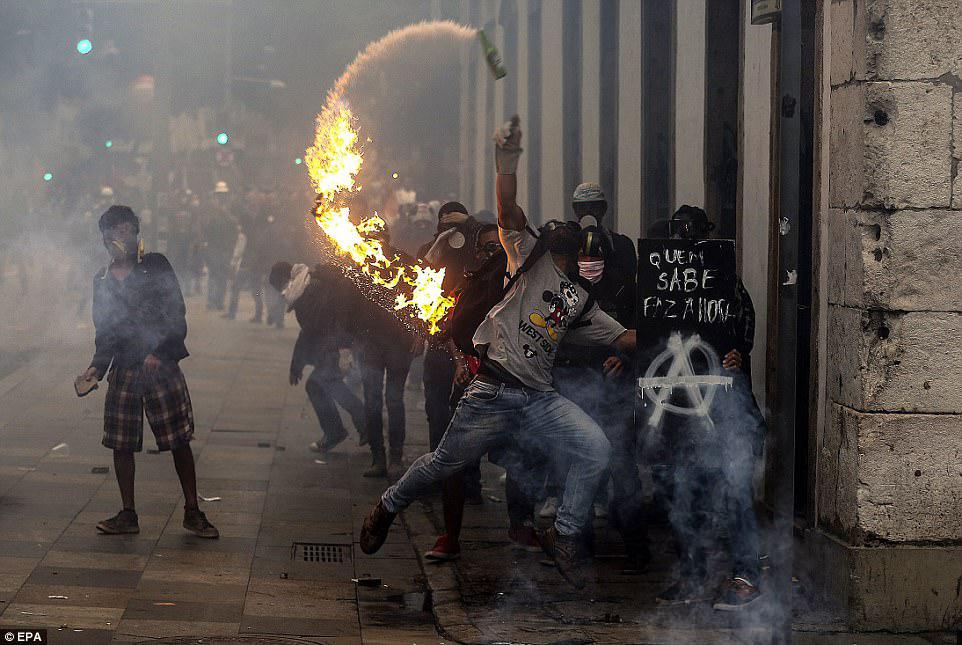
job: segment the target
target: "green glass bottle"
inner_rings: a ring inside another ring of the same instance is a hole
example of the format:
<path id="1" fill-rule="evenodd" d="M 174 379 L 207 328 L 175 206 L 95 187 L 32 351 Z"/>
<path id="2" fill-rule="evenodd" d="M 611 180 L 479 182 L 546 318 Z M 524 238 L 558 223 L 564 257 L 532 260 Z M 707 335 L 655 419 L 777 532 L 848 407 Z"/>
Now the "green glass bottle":
<path id="1" fill-rule="evenodd" d="M 503 65 L 497 49 L 494 45 L 488 38 L 483 30 L 479 30 L 478 34 L 487 65 L 496 81 L 506 76 L 506 71 Z"/>

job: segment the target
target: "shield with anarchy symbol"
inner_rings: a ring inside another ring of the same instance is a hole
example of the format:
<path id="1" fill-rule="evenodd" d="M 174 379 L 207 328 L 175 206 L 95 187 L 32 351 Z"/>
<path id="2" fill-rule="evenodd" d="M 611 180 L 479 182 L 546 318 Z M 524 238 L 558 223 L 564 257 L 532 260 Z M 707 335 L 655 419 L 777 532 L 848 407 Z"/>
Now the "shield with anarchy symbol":
<path id="1" fill-rule="evenodd" d="M 659 428 L 667 414 L 700 418 L 712 429 L 711 407 L 719 388 L 730 387 L 734 379 L 721 368 L 720 357 L 735 347 L 732 330 L 737 308 L 735 296 L 737 281 L 734 258 L 734 243 L 730 240 L 639 240 L 639 251 L 637 323 L 639 343 L 636 375 L 640 402 L 647 412 L 647 425 Z"/>

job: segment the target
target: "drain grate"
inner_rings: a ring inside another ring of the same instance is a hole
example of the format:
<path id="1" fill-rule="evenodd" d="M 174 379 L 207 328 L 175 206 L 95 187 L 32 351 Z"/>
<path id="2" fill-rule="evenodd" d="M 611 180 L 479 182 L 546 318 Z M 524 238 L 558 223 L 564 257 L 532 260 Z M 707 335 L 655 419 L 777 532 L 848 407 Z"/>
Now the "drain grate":
<path id="1" fill-rule="evenodd" d="M 350 559 L 350 554 L 348 550 L 348 545 L 323 543 L 294 542 L 292 546 L 292 560 L 299 563 L 328 564 L 345 563 L 345 558 Z"/>

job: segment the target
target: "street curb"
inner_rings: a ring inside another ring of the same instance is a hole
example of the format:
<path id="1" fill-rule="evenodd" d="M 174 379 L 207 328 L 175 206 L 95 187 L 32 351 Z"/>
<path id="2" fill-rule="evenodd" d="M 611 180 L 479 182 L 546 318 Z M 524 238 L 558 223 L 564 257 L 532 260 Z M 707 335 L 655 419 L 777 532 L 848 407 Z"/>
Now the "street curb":
<path id="1" fill-rule="evenodd" d="M 432 598 L 432 611 L 438 632 L 447 639 L 465 645 L 483 645 L 489 643 L 491 639 L 486 639 L 483 632 L 472 622 L 464 608 L 457 572 L 457 563 L 449 563 L 442 565 L 426 565 L 422 554 L 433 546 L 437 530 L 428 516 L 428 510 L 424 504 L 418 504 L 419 508 L 410 507 L 402 516 L 410 540 L 416 551 L 419 565 L 430 589 Z"/>

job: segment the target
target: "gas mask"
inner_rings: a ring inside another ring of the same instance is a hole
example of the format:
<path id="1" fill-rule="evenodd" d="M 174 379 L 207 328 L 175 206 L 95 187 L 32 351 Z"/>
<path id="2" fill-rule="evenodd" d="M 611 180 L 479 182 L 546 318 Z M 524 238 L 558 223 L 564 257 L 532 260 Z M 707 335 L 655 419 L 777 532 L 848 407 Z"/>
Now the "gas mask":
<path id="1" fill-rule="evenodd" d="M 138 263 L 141 259 L 143 254 L 143 242 L 135 237 L 124 239 L 111 239 L 108 245 L 108 251 L 112 259 L 116 261 L 123 261 L 129 258 L 136 257 Z"/>
<path id="2" fill-rule="evenodd" d="M 599 227 L 604 216 L 607 210 L 607 202 L 602 199 L 593 201 L 576 201 L 572 203 L 572 208 L 582 229 L 586 229 L 592 227 Z"/>
<path id="3" fill-rule="evenodd" d="M 567 221 L 551 220 L 541 228 L 541 235 L 545 237 L 547 249 L 550 253 L 572 257 L 577 256 L 580 244 L 579 234 L 580 228 L 579 223 Z"/>
<path id="4" fill-rule="evenodd" d="M 710 233 L 715 227 L 714 223 L 709 221 L 704 211 L 685 205 L 678 209 L 668 222 L 669 238 L 695 240 L 708 238 Z"/>
<path id="5" fill-rule="evenodd" d="M 604 275 L 605 256 L 604 239 L 600 230 L 597 226 L 582 228 L 580 235 L 580 240 L 578 264 L 580 276 L 593 284 L 598 283 Z"/>

